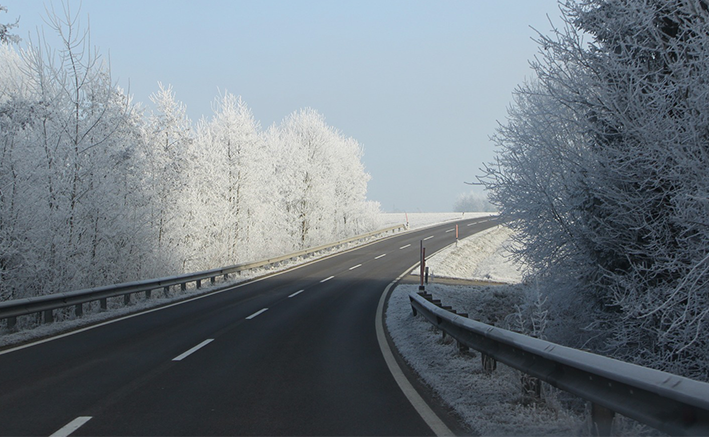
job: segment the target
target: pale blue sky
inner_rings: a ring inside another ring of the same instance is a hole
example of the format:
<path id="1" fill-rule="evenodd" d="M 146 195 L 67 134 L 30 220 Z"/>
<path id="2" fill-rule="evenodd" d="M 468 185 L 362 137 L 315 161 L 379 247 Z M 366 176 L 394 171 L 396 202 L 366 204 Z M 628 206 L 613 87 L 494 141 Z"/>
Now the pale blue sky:
<path id="1" fill-rule="evenodd" d="M 82 0 L 68 0 L 74 9 L 80 5 L 83 24 L 90 17 L 92 43 L 110 58 L 113 77 L 139 101 L 147 104 L 159 81 L 172 86 L 194 120 L 211 115 L 211 104 L 221 89 L 242 96 L 265 128 L 298 109 L 310 106 L 325 115 L 327 122 L 363 144 L 366 170 L 371 174 L 368 197 L 381 202 L 383 211 L 450 211 L 457 196 L 472 189 L 462 182 L 474 180 L 484 162 L 492 161 L 495 151 L 488 138 L 505 117 L 514 87 L 532 74 L 527 63 L 537 50 L 531 26 L 546 33 L 550 27 L 547 16 L 559 25 L 557 0 L 375 1 L 280 1 Z M 14 31 L 25 41 L 43 21 L 45 0 L 0 0 L 9 12 L 0 14 L 0 22 L 9 22 L 20 16 L 20 27 Z M 56 10 L 61 10 L 61 3 L 54 0 Z"/>

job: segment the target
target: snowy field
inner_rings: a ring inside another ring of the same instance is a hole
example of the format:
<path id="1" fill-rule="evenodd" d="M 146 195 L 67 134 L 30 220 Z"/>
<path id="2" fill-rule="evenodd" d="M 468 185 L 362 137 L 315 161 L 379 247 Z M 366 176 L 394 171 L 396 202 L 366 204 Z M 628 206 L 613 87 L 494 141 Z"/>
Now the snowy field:
<path id="1" fill-rule="evenodd" d="M 448 221 L 458 220 L 496 215 L 498 213 L 480 212 L 467 212 L 463 213 L 459 212 L 435 213 L 405 213 L 380 213 L 379 218 L 379 227 L 384 228 L 400 224 L 406 224 L 408 219 L 409 229 L 417 229 L 434 225 Z"/>
<path id="2" fill-rule="evenodd" d="M 465 354 L 459 353 L 452 338 L 442 339 L 442 335 L 422 317 L 413 317 L 408 298 L 408 292 L 418 290 L 418 285 L 400 285 L 393 291 L 388 304 L 386 323 L 397 348 L 412 367 L 435 392 L 456 411 L 473 433 L 485 435 L 576 435 L 585 433 L 584 414 L 573 413 L 562 407 L 557 392 L 546 391 L 543 402 L 524 395 L 520 381 L 521 373 L 499 363 L 496 371 L 489 376 L 483 373 L 479 354 L 472 351 Z M 521 284 L 521 267 L 511 262 L 508 251 L 510 231 L 503 227 L 496 227 L 460 241 L 458 247 L 452 246 L 439 252 L 427 261 L 434 275 L 426 290 L 457 310 L 468 313 L 470 318 L 502 327 L 518 305 L 522 304 L 529 287 Z M 458 286 L 435 284 L 436 277 L 484 280 L 507 284 L 503 285 Z"/>

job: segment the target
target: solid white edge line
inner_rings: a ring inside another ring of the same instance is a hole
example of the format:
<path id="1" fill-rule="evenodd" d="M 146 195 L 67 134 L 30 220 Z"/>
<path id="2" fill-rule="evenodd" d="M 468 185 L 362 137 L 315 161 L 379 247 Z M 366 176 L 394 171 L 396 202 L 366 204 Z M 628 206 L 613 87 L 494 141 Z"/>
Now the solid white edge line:
<path id="1" fill-rule="evenodd" d="M 384 257 L 385 255 L 386 257 L 386 254 L 382 254 L 378 256 L 373 259 L 377 260 Z"/>
<path id="2" fill-rule="evenodd" d="M 410 271 L 414 269 L 419 263 L 416 263 L 388 285 L 385 289 L 380 298 L 375 318 L 375 323 L 377 338 L 381 351 L 390 372 L 396 381 L 402 391 L 414 408 L 426 423 L 437 436 L 453 436 L 454 434 L 436 414 L 425 401 L 411 384 L 408 380 L 399 366 L 387 341 L 386 336 L 384 331 L 383 320 L 384 305 L 390 289 Z"/>
<path id="3" fill-rule="evenodd" d="M 328 277 L 320 281 L 320 283 L 323 283 L 328 281 L 334 278 L 334 276 L 329 276 L 331 277 Z"/>
<path id="4" fill-rule="evenodd" d="M 302 290 L 297 291 L 294 293 L 288 296 L 288 298 L 291 298 L 296 296 L 301 293 L 305 291 L 306 290 L 300 289 Z"/>
<path id="5" fill-rule="evenodd" d="M 430 239 L 434 238 L 433 234 L 432 236 L 427 237 L 422 240 L 425 241 L 426 241 Z"/>
<path id="6" fill-rule="evenodd" d="M 407 244 L 407 245 L 401 247 L 398 249 L 402 250 L 411 246 L 411 244 Z"/>
<path id="7" fill-rule="evenodd" d="M 246 316 L 246 320 L 250 320 L 254 318 L 268 310 L 268 308 L 264 308 L 254 313 L 247 317 Z"/>
<path id="8" fill-rule="evenodd" d="M 51 437 L 67 437 L 78 429 L 92 419 L 92 416 L 80 416 L 75 419 L 54 433 L 49 436 Z"/>
<path id="9" fill-rule="evenodd" d="M 215 339 L 208 339 L 190 349 L 183 353 L 172 359 L 172 361 L 180 361 L 187 357 L 195 352 L 213 341 Z"/>
<path id="10" fill-rule="evenodd" d="M 362 266 L 362 264 L 358 264 L 354 266 L 348 269 L 350 270 L 350 271 L 358 268 Z"/>

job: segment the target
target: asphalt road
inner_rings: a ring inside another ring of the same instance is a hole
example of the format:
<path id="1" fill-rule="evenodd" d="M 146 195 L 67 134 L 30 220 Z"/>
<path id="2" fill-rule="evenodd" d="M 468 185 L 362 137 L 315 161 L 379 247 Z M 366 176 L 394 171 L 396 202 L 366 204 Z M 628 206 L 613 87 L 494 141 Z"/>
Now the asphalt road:
<path id="1" fill-rule="evenodd" d="M 375 315 L 380 298 L 387 285 L 419 260 L 419 242 L 423 239 L 428 255 L 455 241 L 454 222 L 432 228 L 403 234 L 203 298 L 132 317 L 14 351 L 0 353 L 0 435 L 200 435 L 432 435 L 432 431 L 399 388 L 385 362 L 375 333 Z M 461 238 L 495 225 L 495 220 L 477 219 L 458 222 Z"/>

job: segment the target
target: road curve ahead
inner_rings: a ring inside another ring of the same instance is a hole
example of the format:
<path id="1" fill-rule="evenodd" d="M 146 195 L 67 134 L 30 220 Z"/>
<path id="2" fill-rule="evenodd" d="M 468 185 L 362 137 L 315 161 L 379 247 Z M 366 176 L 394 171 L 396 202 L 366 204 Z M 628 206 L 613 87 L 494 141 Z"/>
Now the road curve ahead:
<path id="1" fill-rule="evenodd" d="M 23 348 L 0 352 L 0 435 L 432 435 L 432 431 L 397 385 L 382 355 L 375 330 L 375 316 L 380 298 L 387 285 L 419 260 L 419 242 L 423 239 L 428 255 L 455 241 L 454 224 L 447 224 L 403 234 L 250 283 L 167 308 L 135 316 Z M 496 219 L 486 218 L 458 221 L 461 238 L 498 224 Z"/>

